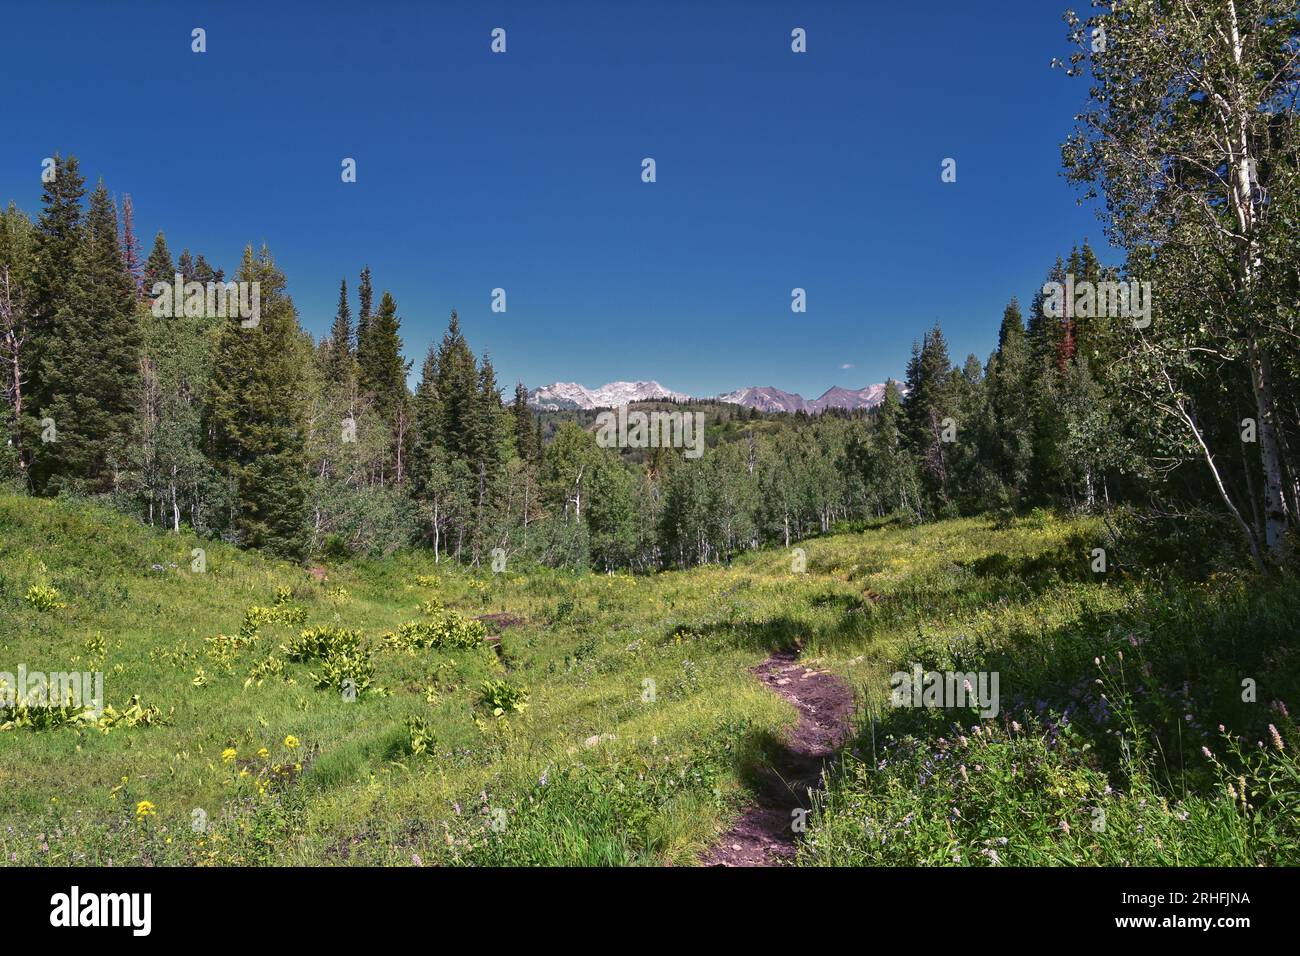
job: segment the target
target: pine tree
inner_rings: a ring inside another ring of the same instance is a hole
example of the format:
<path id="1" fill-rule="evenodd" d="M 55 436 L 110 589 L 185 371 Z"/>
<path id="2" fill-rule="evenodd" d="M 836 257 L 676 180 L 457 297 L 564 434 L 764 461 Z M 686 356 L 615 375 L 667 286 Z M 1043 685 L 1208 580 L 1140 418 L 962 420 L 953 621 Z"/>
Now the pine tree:
<path id="1" fill-rule="evenodd" d="M 439 347 L 437 358 L 437 392 L 440 398 L 442 418 L 440 430 L 445 447 L 453 454 L 466 458 L 472 454 L 471 423 L 476 401 L 477 373 L 475 360 L 460 330 L 457 312 L 453 310 L 447 330 Z"/>
<path id="2" fill-rule="evenodd" d="M 192 276 L 187 277 L 187 281 L 195 281 L 205 285 L 210 282 L 224 282 L 224 270 L 217 269 L 210 265 L 201 253 L 194 262 Z"/>
<path id="3" fill-rule="evenodd" d="M 145 295 L 151 299 L 154 295 L 153 288 L 155 283 L 163 282 L 171 285 L 174 281 L 176 268 L 166 243 L 164 233 L 160 230 L 157 234 L 150 254 L 143 267 L 142 288 Z"/>
<path id="4" fill-rule="evenodd" d="M 373 395 L 376 409 L 380 417 L 390 428 L 394 428 L 399 411 L 406 397 L 406 374 L 409 367 L 402 357 L 402 343 L 399 335 L 400 325 L 395 299 L 385 290 L 378 310 L 368 322 L 365 338 L 358 345 L 359 382 L 362 391 Z"/>
<path id="5" fill-rule="evenodd" d="M 941 503 L 947 503 L 948 470 L 943 437 L 943 420 L 954 417 L 952 367 L 942 330 L 937 320 L 932 330 L 925 335 L 918 354 L 915 350 L 908 371 L 908 393 L 905 403 L 908 441 L 918 457 L 929 493 Z"/>
<path id="6" fill-rule="evenodd" d="M 302 556 L 306 540 L 305 424 L 301 397 L 304 371 L 296 310 L 288 294 L 285 278 L 265 248 L 255 257 L 251 245 L 245 251 L 237 280 L 260 283 L 260 316 L 257 325 L 245 327 L 238 315 L 228 318 L 222 328 L 209 391 L 206 424 L 211 440 L 211 456 L 220 471 L 232 481 L 236 498 L 235 528 L 242 544 L 290 557 Z"/>
<path id="7" fill-rule="evenodd" d="M 43 210 L 35 225 L 32 275 L 25 284 L 29 290 L 30 354 L 38 359 L 32 363 L 28 391 L 32 399 L 27 408 L 35 418 L 29 418 L 24 429 L 29 448 L 34 448 L 40 440 L 39 414 L 41 407 L 50 401 L 49 389 L 42 380 L 42 364 L 38 358 L 46 352 L 55 333 L 56 315 L 64 305 L 82 235 L 82 201 L 85 191 L 76 156 L 69 156 L 65 162 L 56 154 L 54 158 L 54 178 L 43 185 Z"/>
<path id="8" fill-rule="evenodd" d="M 329 342 L 329 352 L 327 370 L 327 379 L 332 385 L 345 387 L 351 383 L 354 373 L 355 354 L 352 338 L 352 325 L 347 293 L 346 279 L 341 280 L 338 306 Z"/>
<path id="9" fill-rule="evenodd" d="M 192 281 L 196 281 L 195 264 L 192 256 L 188 248 L 184 248 L 177 262 L 177 270 L 181 274 L 183 282 L 187 284 Z"/>
<path id="10" fill-rule="evenodd" d="M 372 315 L 373 293 L 370 268 L 367 264 L 362 270 L 358 289 L 359 293 L 359 308 L 356 335 L 358 352 L 368 332 L 369 323 Z"/>
<path id="11" fill-rule="evenodd" d="M 536 452 L 534 444 L 535 438 L 531 411 L 528 405 L 528 394 L 523 382 L 517 382 L 512 410 L 514 422 L 517 455 L 523 460 L 530 461 L 535 460 Z"/>
<path id="12" fill-rule="evenodd" d="M 49 492 L 70 489 L 98 492 L 116 489 L 126 467 L 129 439 L 133 431 L 137 407 L 141 337 L 131 278 L 127 273 L 119 244 L 117 219 L 107 190 L 101 181 L 92 195 L 81 242 L 74 263 L 74 272 L 41 358 L 41 377 L 45 390 L 42 416 L 53 420 L 55 439 L 41 445 L 32 471 L 39 487 Z"/>
<path id="13" fill-rule="evenodd" d="M 421 376 L 412 403 L 412 440 L 411 463 L 412 487 L 417 498 L 421 496 L 441 444 L 441 409 L 437 388 L 438 370 L 436 346 L 431 344 L 427 351 L 422 367 Z"/>
<path id="14" fill-rule="evenodd" d="M 478 487 L 478 501 L 480 508 L 486 503 L 488 495 L 502 468 L 503 408 L 496 383 L 494 367 L 486 353 L 479 364 L 478 387 L 471 420 L 471 435 L 472 459 Z"/>
<path id="15" fill-rule="evenodd" d="M 124 194 L 122 202 L 122 252 L 124 265 L 130 278 L 134 294 L 138 300 L 143 296 L 141 285 L 141 264 L 139 260 L 139 244 L 134 228 L 133 203 L 130 194 Z"/>
<path id="16" fill-rule="evenodd" d="M 1005 309 L 999 331 L 998 348 L 990 360 L 988 382 L 991 431 L 991 465 L 1014 498 L 1023 492 L 1027 484 L 1031 462 L 1033 421 L 1026 399 L 1030 385 L 1030 358 L 1023 321 L 1017 301 L 1013 298 Z"/>

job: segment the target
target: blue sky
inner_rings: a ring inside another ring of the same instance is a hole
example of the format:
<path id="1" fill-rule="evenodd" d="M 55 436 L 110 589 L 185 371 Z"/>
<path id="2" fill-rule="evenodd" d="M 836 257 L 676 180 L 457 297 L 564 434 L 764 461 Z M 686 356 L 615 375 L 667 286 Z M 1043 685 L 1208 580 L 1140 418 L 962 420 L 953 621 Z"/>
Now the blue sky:
<path id="1" fill-rule="evenodd" d="M 1086 94 L 1086 84 L 1048 66 L 1067 52 L 1061 0 L 796 3 L 738 2 L 305 3 L 169 2 L 30 4 L 5 11 L 5 147 L 0 153 L 0 201 L 38 210 L 42 157 L 76 153 L 86 174 L 132 196 L 145 249 L 162 227 L 175 254 L 185 246 L 232 270 L 245 242 L 267 243 L 286 274 L 304 326 L 318 337 L 332 322 L 340 277 L 354 283 L 364 263 L 398 300 L 407 355 L 418 364 L 456 307 L 473 349 L 490 351 L 502 385 L 655 378 L 670 388 L 704 396 L 746 385 L 772 385 L 814 397 L 833 384 L 855 387 L 902 375 L 913 339 L 940 319 L 956 362 L 972 351 L 986 358 L 1007 298 L 1027 300 L 1056 256 L 1086 236 L 1109 262 L 1099 221 L 1060 174 L 1059 146 Z M 792 28 L 807 29 L 808 53 L 790 52 Z M 808 312 L 790 312 L 793 287 L 807 289 Z M 506 289 L 508 312 L 490 312 L 491 289 Z M 490 31 L 506 29 L 507 53 L 491 54 Z M 207 30 L 207 53 L 190 52 L 193 27 Z M 341 182 L 342 158 L 356 158 L 358 182 Z M 642 157 L 656 159 L 657 183 L 641 182 Z M 957 182 L 940 182 L 945 157 L 957 160 Z"/>

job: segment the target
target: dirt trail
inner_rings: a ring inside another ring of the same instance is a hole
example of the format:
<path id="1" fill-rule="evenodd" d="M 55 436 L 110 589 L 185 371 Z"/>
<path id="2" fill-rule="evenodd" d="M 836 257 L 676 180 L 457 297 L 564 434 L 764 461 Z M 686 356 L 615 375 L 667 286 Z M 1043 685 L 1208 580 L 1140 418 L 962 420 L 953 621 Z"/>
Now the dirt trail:
<path id="1" fill-rule="evenodd" d="M 797 708 L 799 721 L 770 763 L 759 768 L 754 802 L 712 850 L 701 857 L 701 865 L 726 866 L 774 866 L 794 859 L 797 835 L 792 826 L 794 809 L 810 807 L 809 789 L 820 789 L 823 765 L 834 755 L 849 733 L 853 702 L 853 690 L 835 675 L 806 667 L 794 653 L 776 653 L 753 670 L 758 679 Z"/>

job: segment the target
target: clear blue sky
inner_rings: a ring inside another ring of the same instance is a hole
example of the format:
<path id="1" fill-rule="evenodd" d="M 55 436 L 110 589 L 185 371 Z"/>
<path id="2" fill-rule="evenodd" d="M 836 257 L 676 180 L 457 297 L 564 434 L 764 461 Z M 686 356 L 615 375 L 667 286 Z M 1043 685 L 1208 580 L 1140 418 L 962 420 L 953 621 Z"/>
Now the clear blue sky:
<path id="1" fill-rule="evenodd" d="M 1108 261 L 1100 224 L 1059 174 L 1059 146 L 1087 92 L 1048 64 L 1066 53 L 1062 0 L 879 2 L 427 2 L 167 3 L 8 4 L 4 15 L 5 144 L 0 153 L 0 199 L 37 211 L 41 158 L 76 153 L 88 177 L 132 195 L 143 244 L 164 228 L 174 254 L 185 245 L 231 271 L 245 242 L 267 243 L 285 272 L 303 323 L 318 338 L 332 320 L 339 281 L 370 263 L 378 290 L 391 289 L 398 302 L 407 354 L 418 365 L 456 307 L 473 349 L 490 351 L 503 386 L 655 378 L 670 388 L 704 396 L 746 385 L 772 385 L 814 397 L 834 383 L 854 388 L 903 373 L 912 341 L 939 318 L 958 362 L 971 350 L 986 358 L 1007 298 L 1027 300 L 1056 256 L 1086 236 Z M 808 313 L 790 312 L 790 289 L 807 288 Z M 790 30 L 807 29 L 808 53 L 791 53 Z M 358 183 L 341 183 L 342 158 L 357 159 Z M 492 288 L 507 289 L 508 312 L 489 311 Z M 507 53 L 490 53 L 490 30 L 507 30 Z M 207 30 L 207 54 L 191 53 L 190 30 Z M 656 159 L 658 182 L 641 183 L 641 159 Z M 957 183 L 939 180 L 944 157 L 957 159 Z"/>

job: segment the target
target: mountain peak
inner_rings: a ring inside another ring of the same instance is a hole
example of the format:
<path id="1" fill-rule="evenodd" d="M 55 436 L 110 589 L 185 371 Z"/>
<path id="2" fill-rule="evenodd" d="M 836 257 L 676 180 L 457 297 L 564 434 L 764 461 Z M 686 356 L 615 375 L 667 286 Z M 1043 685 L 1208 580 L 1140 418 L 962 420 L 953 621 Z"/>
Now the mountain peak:
<path id="1" fill-rule="evenodd" d="M 528 394 L 528 402 L 532 407 L 548 411 L 613 408 L 639 401 L 664 400 L 689 401 L 691 396 L 669 390 L 654 380 L 633 382 L 623 381 L 610 382 L 593 390 L 575 382 L 558 382 L 531 390 Z M 838 385 L 832 386 L 816 399 L 809 402 L 797 393 L 786 392 L 773 386 L 750 386 L 717 396 L 717 401 L 768 412 L 805 412 L 816 415 L 832 407 L 850 410 L 874 408 L 883 401 L 886 389 L 885 382 L 851 390 Z"/>

